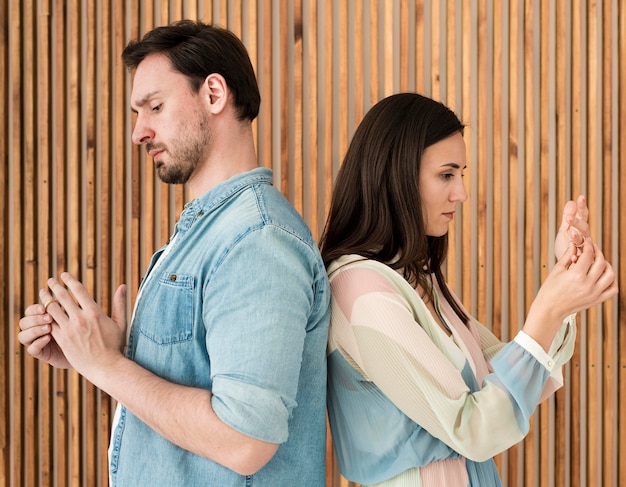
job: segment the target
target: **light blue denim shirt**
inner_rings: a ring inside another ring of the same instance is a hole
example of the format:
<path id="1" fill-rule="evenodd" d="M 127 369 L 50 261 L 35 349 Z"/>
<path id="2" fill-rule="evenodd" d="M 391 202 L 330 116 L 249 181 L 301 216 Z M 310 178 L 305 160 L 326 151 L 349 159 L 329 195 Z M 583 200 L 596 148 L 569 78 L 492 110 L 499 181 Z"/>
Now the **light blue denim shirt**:
<path id="1" fill-rule="evenodd" d="M 218 486 L 288 487 L 325 485 L 326 407 L 326 352 L 330 296 L 326 272 L 318 250 L 308 228 L 296 211 L 272 184 L 272 173 L 269 169 L 259 168 L 230 179 L 187 204 L 176 226 L 170 249 L 165 246 L 155 253 L 143 282 L 133 319 L 126 355 L 145 368 L 170 381 L 213 391 L 212 404 L 218 417 L 228 425 L 249 436 L 281 445 L 272 460 L 256 474 L 246 477 L 176 446 L 152 430 L 123 406 L 111 440 L 110 474 L 113 486 Z"/>

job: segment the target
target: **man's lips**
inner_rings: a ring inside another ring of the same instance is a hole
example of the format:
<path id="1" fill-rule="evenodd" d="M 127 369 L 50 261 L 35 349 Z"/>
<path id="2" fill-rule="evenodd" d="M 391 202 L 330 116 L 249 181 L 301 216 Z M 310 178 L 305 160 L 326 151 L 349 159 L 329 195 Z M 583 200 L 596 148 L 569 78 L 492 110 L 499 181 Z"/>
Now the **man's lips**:
<path id="1" fill-rule="evenodd" d="M 150 149 L 148 152 L 148 153 L 153 159 L 162 152 L 165 151 L 162 149 Z"/>

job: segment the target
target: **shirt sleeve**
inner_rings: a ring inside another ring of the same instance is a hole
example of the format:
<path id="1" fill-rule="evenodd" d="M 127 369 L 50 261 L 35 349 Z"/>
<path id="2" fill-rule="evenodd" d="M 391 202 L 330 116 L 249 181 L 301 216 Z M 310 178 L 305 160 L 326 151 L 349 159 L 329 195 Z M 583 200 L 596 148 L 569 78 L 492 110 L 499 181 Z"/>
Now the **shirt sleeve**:
<path id="1" fill-rule="evenodd" d="M 533 339 L 524 332 L 520 330 L 514 339 L 519 345 L 530 353 L 550 372 L 550 376 L 543 389 L 539 403 L 543 401 L 563 385 L 562 367 L 571 359 L 574 351 L 576 338 L 576 315 L 573 314 L 566 318 L 547 352 Z M 474 320 L 473 324 L 477 330 L 484 357 L 489 362 L 496 356 L 505 345 L 487 328 Z"/>
<path id="2" fill-rule="evenodd" d="M 572 314 L 564 321 L 562 326 L 554 339 L 548 352 L 544 351 L 542 347 L 532 338 L 521 330 L 515 338 L 515 341 L 528 351 L 550 371 L 550 376 L 543 389 L 539 402 L 541 402 L 550 396 L 563 385 L 563 376 L 562 371 L 563 367 L 571 358 L 575 349 L 576 333 L 576 315 Z"/>
<path id="3" fill-rule="evenodd" d="M 250 232 L 232 248 L 204 291 L 203 320 L 206 324 L 206 347 L 211 360 L 212 404 L 215 412 L 222 421 L 246 435 L 273 443 L 281 443 L 287 440 L 289 418 L 295 405 L 298 383 L 309 317 L 315 304 L 314 280 L 316 276 L 315 261 L 310 247 L 292 234 L 275 226 L 269 225 Z"/>
<path id="4" fill-rule="evenodd" d="M 475 461 L 483 461 L 508 448 L 522 439 L 528 431 L 530 416 L 539 402 L 543 388 L 551 372 L 529 351 L 516 341 L 505 345 L 492 343 L 499 350 L 492 359 L 493 373 L 489 374 L 476 391 L 472 392 L 464 378 L 469 369 L 465 357 L 437 325 L 423 302 L 414 291 L 413 297 L 397 292 L 397 288 L 386 277 L 369 268 L 351 268 L 339 272 L 331 282 L 334 300 L 330 347 L 339 349 L 344 356 L 367 380 L 371 381 L 407 416 L 459 453 Z"/>

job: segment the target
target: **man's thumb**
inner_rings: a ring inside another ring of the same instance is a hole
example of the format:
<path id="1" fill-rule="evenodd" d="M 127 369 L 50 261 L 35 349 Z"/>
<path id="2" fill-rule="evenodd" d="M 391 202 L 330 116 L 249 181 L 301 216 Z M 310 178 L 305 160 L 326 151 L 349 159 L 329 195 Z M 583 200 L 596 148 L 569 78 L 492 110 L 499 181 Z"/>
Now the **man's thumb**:
<path id="1" fill-rule="evenodd" d="M 118 325 L 122 331 L 126 330 L 127 323 L 126 318 L 126 285 L 122 283 L 118 288 L 115 293 L 114 297 L 111 317 Z"/>

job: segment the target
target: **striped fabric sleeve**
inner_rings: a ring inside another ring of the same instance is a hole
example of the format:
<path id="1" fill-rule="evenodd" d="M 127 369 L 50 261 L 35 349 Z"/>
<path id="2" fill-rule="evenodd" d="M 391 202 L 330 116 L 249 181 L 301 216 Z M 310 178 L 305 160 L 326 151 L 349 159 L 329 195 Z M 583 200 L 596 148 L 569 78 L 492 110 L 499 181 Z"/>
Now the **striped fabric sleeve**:
<path id="1" fill-rule="evenodd" d="M 474 461 L 484 461 L 503 451 L 522 439 L 528 430 L 528 420 L 539 401 L 542 389 L 550 373 L 532 354 L 513 341 L 503 348 L 494 342 L 492 346 L 500 349 L 500 367 L 486 378 L 478 391 L 471 392 L 463 377 L 463 370 L 467 367 L 466 358 L 434 321 L 426 306 L 416 293 L 400 292 L 390 276 L 368 267 L 354 267 L 337 272 L 331 281 L 334 303 L 329 348 L 339 348 L 344 356 L 367 380 L 371 381 L 406 415 L 462 455 Z M 505 363 L 510 368 L 502 373 Z"/>
<path id="2" fill-rule="evenodd" d="M 574 351 L 576 339 L 576 315 L 574 314 L 565 319 L 562 326 L 554 339 L 549 351 L 545 352 L 537 342 L 520 330 L 514 339 L 519 345 L 527 350 L 550 371 L 550 378 L 546 383 L 541 396 L 540 402 L 547 398 L 563 385 L 562 367 L 571 359 Z M 485 359 L 489 362 L 505 345 L 487 328 L 474 320 L 473 324 L 477 330 Z"/>

